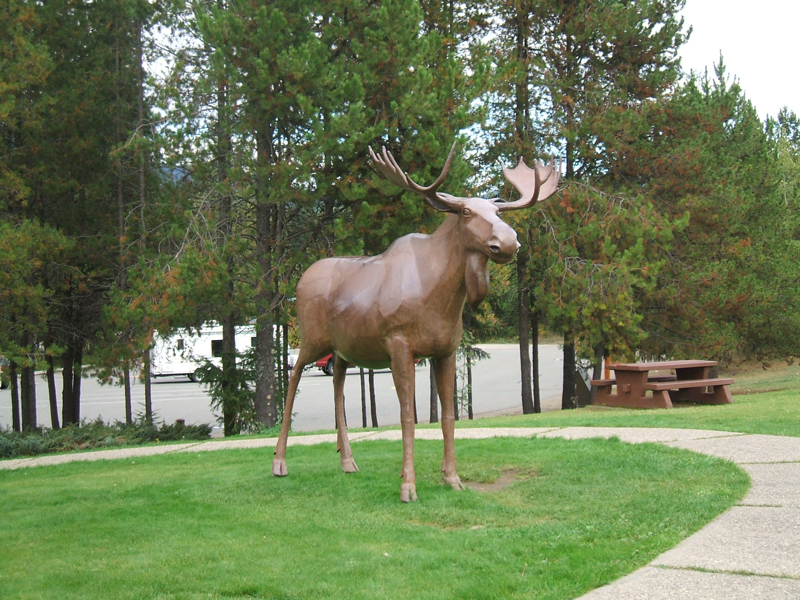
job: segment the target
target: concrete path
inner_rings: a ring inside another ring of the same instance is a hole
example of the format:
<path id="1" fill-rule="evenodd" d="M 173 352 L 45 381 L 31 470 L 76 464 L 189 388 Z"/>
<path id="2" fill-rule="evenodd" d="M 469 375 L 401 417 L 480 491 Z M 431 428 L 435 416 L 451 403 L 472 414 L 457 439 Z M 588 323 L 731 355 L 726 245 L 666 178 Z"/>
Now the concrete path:
<path id="1" fill-rule="evenodd" d="M 581 600 L 764 600 L 800 599 L 800 438 L 700 430 L 632 428 L 571 427 L 567 428 L 481 428 L 456 430 L 457 439 L 500 437 L 559 437 L 567 439 L 614 436 L 629 443 L 656 442 L 730 460 L 749 472 L 753 487 L 742 501 L 699 531 L 632 574 L 583 596 Z M 79 461 L 103 460 L 170 453 L 207 451 L 242 448 L 274 447 L 276 438 L 213 441 L 0 461 L 0 469 L 14 469 Z M 400 430 L 378 432 L 360 431 L 350 433 L 351 442 L 369 440 L 400 440 Z M 289 445 L 305 445 L 336 442 L 336 434 L 289 437 Z M 441 439 L 441 431 L 432 429 L 417 429 L 416 439 Z"/>

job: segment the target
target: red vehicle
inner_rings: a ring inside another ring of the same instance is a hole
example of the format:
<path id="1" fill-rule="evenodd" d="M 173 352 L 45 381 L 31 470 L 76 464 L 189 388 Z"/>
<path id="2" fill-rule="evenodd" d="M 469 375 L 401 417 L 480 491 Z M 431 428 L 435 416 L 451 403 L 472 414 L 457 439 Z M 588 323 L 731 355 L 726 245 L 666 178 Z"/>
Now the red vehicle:
<path id="1" fill-rule="evenodd" d="M 326 374 L 330 376 L 333 376 L 334 358 L 333 354 L 330 354 L 314 362 L 316 366 Z M 353 365 L 348 365 L 348 368 L 355 366 Z"/>

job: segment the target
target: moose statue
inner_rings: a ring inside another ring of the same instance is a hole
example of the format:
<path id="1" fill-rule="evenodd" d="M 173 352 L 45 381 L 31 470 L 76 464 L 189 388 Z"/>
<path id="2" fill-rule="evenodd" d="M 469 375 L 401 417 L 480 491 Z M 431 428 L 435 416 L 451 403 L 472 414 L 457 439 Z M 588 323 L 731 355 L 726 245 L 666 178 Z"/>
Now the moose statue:
<path id="1" fill-rule="evenodd" d="M 370 369 L 390 367 L 400 404 L 403 447 L 401 501 L 417 501 L 414 464 L 414 424 L 415 358 L 432 359 L 438 394 L 441 400 L 444 449 L 442 468 L 444 482 L 456 489 L 464 489 L 455 468 L 453 391 L 457 349 L 462 338 L 462 315 L 465 299 L 475 309 L 487 295 L 489 283 L 488 260 L 503 264 L 513 260 L 519 246 L 515 230 L 498 217 L 500 212 L 526 208 L 551 196 L 557 190 L 559 174 L 553 163 L 529 167 L 521 160 L 514 169 L 504 169 L 504 176 L 523 197 L 513 202 L 454 196 L 437 191 L 449 172 L 455 149 L 454 143 L 440 175 L 428 188 L 418 185 L 399 167 L 392 155 L 383 148 L 380 156 L 369 150 L 374 165 L 389 181 L 406 190 L 419 193 L 432 208 L 449 214 L 432 235 L 412 234 L 396 239 L 383 254 L 370 257 L 334 257 L 320 260 L 309 267 L 296 286 L 296 307 L 301 340 L 298 358 L 291 372 L 280 434 L 272 467 L 274 476 L 287 476 L 286 451 L 294 398 L 304 367 L 328 354 L 335 353 L 333 380 L 340 458 L 344 472 L 357 472 L 346 430 L 344 403 L 344 384 L 348 363 Z"/>

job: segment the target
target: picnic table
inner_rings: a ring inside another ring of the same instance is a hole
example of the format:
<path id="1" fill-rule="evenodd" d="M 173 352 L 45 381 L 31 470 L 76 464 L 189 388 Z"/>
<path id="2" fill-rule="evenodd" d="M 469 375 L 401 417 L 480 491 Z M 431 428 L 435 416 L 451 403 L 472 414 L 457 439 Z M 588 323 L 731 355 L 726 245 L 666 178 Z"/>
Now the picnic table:
<path id="1" fill-rule="evenodd" d="M 608 369 L 614 371 L 615 377 L 611 379 L 592 380 L 591 384 L 598 387 L 593 404 L 637 408 L 673 408 L 672 400 L 709 404 L 724 404 L 732 402 L 729 386 L 733 383 L 733 378 L 709 378 L 710 368 L 717 366 L 717 361 L 699 360 L 678 360 L 672 361 L 629 363 L 612 363 L 607 365 Z M 667 374 L 650 375 L 654 371 L 671 371 Z"/>

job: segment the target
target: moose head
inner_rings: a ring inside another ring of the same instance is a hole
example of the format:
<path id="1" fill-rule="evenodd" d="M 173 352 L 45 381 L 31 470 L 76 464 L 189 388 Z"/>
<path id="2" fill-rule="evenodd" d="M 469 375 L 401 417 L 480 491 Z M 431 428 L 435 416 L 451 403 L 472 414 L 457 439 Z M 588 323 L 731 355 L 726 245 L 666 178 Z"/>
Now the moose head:
<path id="1" fill-rule="evenodd" d="M 344 407 L 344 381 L 348 363 L 369 369 L 390 367 L 400 403 L 403 446 L 401 501 L 417 500 L 413 456 L 414 418 L 415 359 L 426 358 L 432 361 L 442 412 L 444 451 L 442 470 L 445 482 L 457 490 L 463 487 L 455 469 L 453 392 L 456 352 L 462 338 L 462 312 L 466 300 L 474 309 L 487 296 L 489 283 L 488 260 L 503 264 L 513 259 L 519 246 L 515 230 L 499 217 L 502 211 L 526 208 L 551 196 L 557 190 L 559 175 L 553 164 L 529 167 L 521 160 L 515 168 L 502 171 L 522 197 L 514 202 L 454 196 L 437 191 L 448 175 L 455 149 L 454 143 L 440 175 L 428 188 L 416 184 L 384 148 L 379 155 L 369 150 L 375 167 L 386 179 L 406 190 L 419 193 L 432 208 L 449 214 L 432 235 L 412 234 L 396 239 L 383 254 L 371 257 L 341 257 L 324 259 L 312 264 L 297 283 L 297 314 L 301 340 L 299 355 L 290 376 L 283 421 L 273 464 L 273 475 L 287 475 L 285 455 L 293 403 L 303 367 L 333 352 L 335 356 L 333 382 L 338 434 L 338 447 L 344 472 L 357 472 L 346 430 Z"/>

